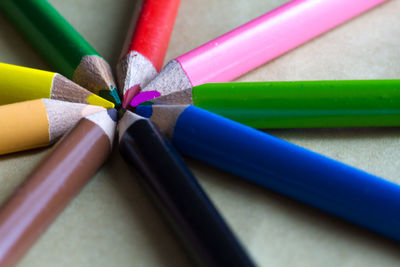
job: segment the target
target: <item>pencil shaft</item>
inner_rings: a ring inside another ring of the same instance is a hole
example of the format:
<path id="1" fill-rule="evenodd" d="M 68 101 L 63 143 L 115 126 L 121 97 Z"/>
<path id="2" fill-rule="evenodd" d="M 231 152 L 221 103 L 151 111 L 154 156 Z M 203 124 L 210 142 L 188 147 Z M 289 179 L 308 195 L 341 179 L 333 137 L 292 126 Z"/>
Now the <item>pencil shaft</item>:
<path id="1" fill-rule="evenodd" d="M 56 73 L 28 68 L 2 63 L 0 63 L 0 104 L 7 104 L 26 100 L 42 98 L 50 98 L 53 79 Z"/>
<path id="2" fill-rule="evenodd" d="M 92 93 L 61 75 L 57 73 L 30 68 L 8 64 L 0 63 L 0 105 L 42 98 L 47 98 L 78 103 L 97 105 L 107 108 L 113 108 L 114 104 Z"/>
<path id="3" fill-rule="evenodd" d="M 203 161 L 255 183 L 271 189 L 357 224 L 375 231 L 400 242 L 400 186 L 323 156 L 251 128 L 193 106 L 188 106 L 180 115 L 173 130 L 172 143 L 179 151 L 186 155 Z M 159 116 L 161 109 L 154 115 L 154 107 L 145 106 L 137 109 L 140 114 L 153 108 L 153 116 Z"/>
<path id="4" fill-rule="evenodd" d="M 4 154 L 48 145 L 50 141 L 49 124 L 46 107 L 44 103 L 40 100 L 35 100 L 27 102 L 23 102 L 7 105 L 0 106 L 1 117 L 0 115 L 0 122 L 2 126 L 2 129 L 0 133 L 0 154 Z"/>
<path id="5" fill-rule="evenodd" d="M 192 88 L 194 105 L 247 125 L 258 128 L 348 127 L 395 126 L 400 126 L 400 80 L 356 80 L 352 81 L 306 81 L 284 82 L 225 83 L 205 84 Z"/>
<path id="6" fill-rule="evenodd" d="M 58 72 L 71 79 L 72 79 L 75 70 L 85 55 L 99 55 L 90 45 L 52 6 L 45 0 L 2 0 L 0 6 L 2 11 L 25 36 L 30 42 L 41 54 Z"/>
<path id="7" fill-rule="evenodd" d="M 387 0 L 294 0 L 245 24 L 185 54 L 175 59 L 181 64 L 193 86 L 209 82 L 224 82 L 229 81 L 290 50 L 331 29 L 369 9 Z"/>
<path id="8" fill-rule="evenodd" d="M 127 52 L 136 51 L 148 59 L 153 65 L 158 72 L 161 69 L 168 46 L 170 37 L 172 32 L 176 16 L 179 8 L 180 0 L 143 0 L 140 9 L 140 13 L 135 25 L 132 30 L 131 36 L 128 36 L 128 47 Z"/>
<path id="9" fill-rule="evenodd" d="M 36 168 L 27 178 L 23 185 L 17 191 L 2 207 L 0 211 L 0 252 L 0 266 L 13 266 L 26 252 L 70 201 L 81 189 L 103 163 L 112 149 L 110 141 L 102 129 L 86 119 L 80 121 L 76 128 L 54 148 L 51 152 Z"/>
<path id="10" fill-rule="evenodd" d="M 0 136 L 0 155 L 44 146 L 48 145 L 57 139 L 68 130 L 74 126 L 81 118 L 87 115 L 101 111 L 106 109 L 101 107 L 60 101 L 43 99 L 34 100 L 21 102 L 0 106 L 0 123 L 1 127 Z"/>
<path id="11" fill-rule="evenodd" d="M 119 150 L 128 164 L 138 169 L 142 176 L 142 181 L 173 224 L 175 230 L 179 232 L 186 246 L 201 266 L 253 266 L 251 261 L 211 202 L 176 151 L 168 141 L 155 128 L 148 120 L 141 119 L 133 123 L 127 130 L 120 141 Z"/>

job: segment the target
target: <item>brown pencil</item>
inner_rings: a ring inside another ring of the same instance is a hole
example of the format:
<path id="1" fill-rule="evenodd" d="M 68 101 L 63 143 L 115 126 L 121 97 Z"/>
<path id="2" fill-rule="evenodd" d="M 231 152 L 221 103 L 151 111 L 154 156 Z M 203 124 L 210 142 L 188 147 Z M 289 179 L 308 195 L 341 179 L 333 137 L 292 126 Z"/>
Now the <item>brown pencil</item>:
<path id="1" fill-rule="evenodd" d="M 70 201 L 83 187 L 89 179 L 105 161 L 111 151 L 116 123 L 116 110 L 111 109 L 93 114 L 84 118 L 63 138 L 59 141 L 53 149 L 26 179 L 19 189 L 12 195 L 0 209 L 0 266 L 14 266 L 20 259 Z"/>

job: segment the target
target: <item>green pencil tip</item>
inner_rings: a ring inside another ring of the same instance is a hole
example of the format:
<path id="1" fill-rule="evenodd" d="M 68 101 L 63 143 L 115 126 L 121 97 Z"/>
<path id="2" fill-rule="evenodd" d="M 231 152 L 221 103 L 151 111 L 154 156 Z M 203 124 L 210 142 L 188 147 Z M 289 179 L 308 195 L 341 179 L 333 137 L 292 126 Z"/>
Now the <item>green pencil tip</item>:
<path id="1" fill-rule="evenodd" d="M 120 99 L 117 91 L 115 87 L 111 86 L 111 90 L 101 90 L 99 91 L 99 95 L 105 99 L 106 99 L 114 103 L 116 108 L 118 109 L 122 104 L 121 100 Z"/>
<path id="2" fill-rule="evenodd" d="M 140 105 L 154 105 L 155 103 L 150 101 L 147 101 L 140 103 Z"/>

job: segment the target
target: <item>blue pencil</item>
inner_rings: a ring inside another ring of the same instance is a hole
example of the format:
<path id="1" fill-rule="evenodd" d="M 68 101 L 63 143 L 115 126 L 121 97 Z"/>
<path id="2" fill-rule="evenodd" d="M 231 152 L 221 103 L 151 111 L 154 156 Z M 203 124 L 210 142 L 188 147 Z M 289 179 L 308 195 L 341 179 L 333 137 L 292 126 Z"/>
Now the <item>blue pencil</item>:
<path id="1" fill-rule="evenodd" d="M 365 172 L 254 129 L 193 106 L 186 106 L 155 105 L 137 107 L 137 111 L 140 115 L 148 117 L 170 137 L 174 146 L 182 153 L 191 157 L 201 160 L 226 171 L 300 201 L 396 240 L 400 242 L 400 186 Z"/>

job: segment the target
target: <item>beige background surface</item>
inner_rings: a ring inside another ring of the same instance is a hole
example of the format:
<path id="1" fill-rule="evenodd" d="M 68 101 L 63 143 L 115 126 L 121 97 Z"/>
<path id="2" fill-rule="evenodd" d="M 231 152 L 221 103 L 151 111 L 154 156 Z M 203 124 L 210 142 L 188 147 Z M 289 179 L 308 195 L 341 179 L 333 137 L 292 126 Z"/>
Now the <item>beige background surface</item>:
<path id="1" fill-rule="evenodd" d="M 134 176 L 115 150 L 110 159 L 78 196 L 67 208 L 25 257 L 19 266 L 187 266 L 191 264 L 160 215 Z M 399 244 L 359 228 L 196 161 L 187 159 L 189 165 L 219 209 L 256 262 L 262 266 L 400 266 L 400 248 Z M 400 68 L 400 0 L 392 0 L 387 3 L 242 77 L 240 81 L 392 78 L 399 78 Z M 396 182 L 400 182 L 400 129 L 394 128 L 379 129 L 327 129 L 305 130 L 274 130 L 268 132 L 290 141 Z M 285 0 L 183 0 L 166 59 L 170 59 L 286 2 Z M 49 0 L 114 67 L 119 55 L 135 1 L 125 0 Z M 0 61 L 32 67 L 50 69 L 44 61 L 4 19 L 0 16 Z M 48 149 L 42 149 L 0 157 L 0 202 L 4 200 L 18 185 L 44 155 Z"/>

